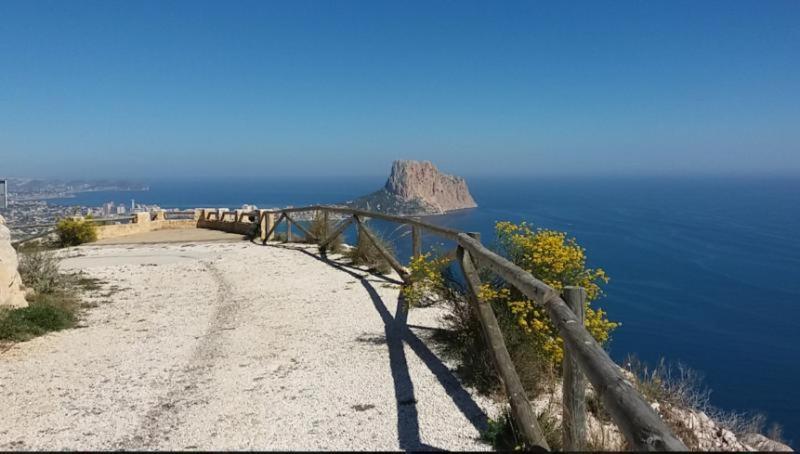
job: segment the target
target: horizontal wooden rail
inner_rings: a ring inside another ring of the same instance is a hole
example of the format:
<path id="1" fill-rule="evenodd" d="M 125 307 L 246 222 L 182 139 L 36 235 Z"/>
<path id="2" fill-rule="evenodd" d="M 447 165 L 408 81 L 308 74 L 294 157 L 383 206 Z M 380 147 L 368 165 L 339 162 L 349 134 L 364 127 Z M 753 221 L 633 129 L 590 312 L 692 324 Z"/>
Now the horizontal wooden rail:
<path id="1" fill-rule="evenodd" d="M 326 211 L 330 213 L 336 213 L 344 215 L 356 215 L 362 218 L 378 219 L 386 221 L 409 225 L 420 227 L 447 239 L 456 240 L 461 231 L 427 223 L 414 218 L 399 216 L 335 206 L 313 205 L 315 206 L 297 207 L 274 210 L 266 210 L 266 212 L 278 214 L 313 211 Z"/>
<path id="2" fill-rule="evenodd" d="M 306 237 L 312 240 L 316 241 L 319 239 L 314 235 L 312 234 L 305 228 L 288 215 L 289 214 L 284 213 L 285 218 L 286 217 L 287 221 L 291 222 L 293 226 L 298 228 Z"/>

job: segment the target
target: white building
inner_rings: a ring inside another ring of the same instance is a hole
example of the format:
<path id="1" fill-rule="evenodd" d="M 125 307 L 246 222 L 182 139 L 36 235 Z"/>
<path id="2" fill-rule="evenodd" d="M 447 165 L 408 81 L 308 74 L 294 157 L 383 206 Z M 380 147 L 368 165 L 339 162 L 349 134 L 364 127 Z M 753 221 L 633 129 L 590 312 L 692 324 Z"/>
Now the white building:
<path id="1" fill-rule="evenodd" d="M 114 209 L 115 205 L 113 202 L 109 202 L 103 205 L 103 216 L 106 217 L 110 217 L 113 213 L 114 215 Z"/>

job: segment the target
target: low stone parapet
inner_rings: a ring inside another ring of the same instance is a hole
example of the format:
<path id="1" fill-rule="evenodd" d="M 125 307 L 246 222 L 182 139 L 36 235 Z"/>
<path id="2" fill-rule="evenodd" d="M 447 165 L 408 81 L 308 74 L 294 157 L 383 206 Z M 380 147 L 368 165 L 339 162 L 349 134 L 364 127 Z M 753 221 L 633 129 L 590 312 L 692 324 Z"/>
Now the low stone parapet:
<path id="1" fill-rule="evenodd" d="M 191 229 L 197 227 L 197 221 L 190 219 L 180 219 L 170 220 L 166 219 L 154 220 L 150 220 L 150 213 L 135 213 L 134 221 L 127 224 L 121 224 L 103 225 L 97 226 L 97 240 L 103 239 L 114 238 L 135 234 L 167 229 Z"/>
<path id="2" fill-rule="evenodd" d="M 196 211 L 197 223 L 197 227 L 244 235 L 253 234 L 254 222 L 258 222 L 258 218 L 251 222 L 249 214 L 241 210 L 235 210 L 233 213 L 226 209 L 202 209 L 199 214 Z"/>

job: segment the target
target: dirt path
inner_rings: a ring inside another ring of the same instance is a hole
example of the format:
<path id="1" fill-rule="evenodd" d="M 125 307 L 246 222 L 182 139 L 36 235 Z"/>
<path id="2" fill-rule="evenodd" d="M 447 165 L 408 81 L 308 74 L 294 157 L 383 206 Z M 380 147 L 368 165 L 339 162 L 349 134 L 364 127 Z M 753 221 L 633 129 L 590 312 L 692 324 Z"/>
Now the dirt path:
<path id="1" fill-rule="evenodd" d="M 403 310 L 397 317 L 398 285 L 347 267 L 329 265 L 305 251 L 238 242 L 156 245 L 85 247 L 73 250 L 63 266 L 83 270 L 110 283 L 93 299 L 99 306 L 88 311 L 81 328 L 52 334 L 16 346 L 0 355 L 0 449 L 488 449 L 476 439 L 488 415 L 497 412 L 494 404 L 464 389 L 425 338 L 429 330 L 407 327 Z M 408 316 L 408 325 L 437 327 L 440 308 L 414 309 Z"/>

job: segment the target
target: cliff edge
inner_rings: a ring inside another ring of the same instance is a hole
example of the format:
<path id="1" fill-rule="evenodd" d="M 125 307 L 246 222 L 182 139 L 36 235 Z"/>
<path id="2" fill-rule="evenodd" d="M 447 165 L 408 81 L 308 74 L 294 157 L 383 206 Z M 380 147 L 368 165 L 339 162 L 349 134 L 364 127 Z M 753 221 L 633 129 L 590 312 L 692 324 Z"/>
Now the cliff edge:
<path id="1" fill-rule="evenodd" d="M 402 215 L 415 215 L 440 214 L 450 211 L 478 207 L 470 193 L 465 180 L 460 177 L 443 174 L 430 161 L 422 161 L 398 160 L 393 163 L 390 175 L 384 187 L 374 193 L 346 203 L 353 208 Z"/>

